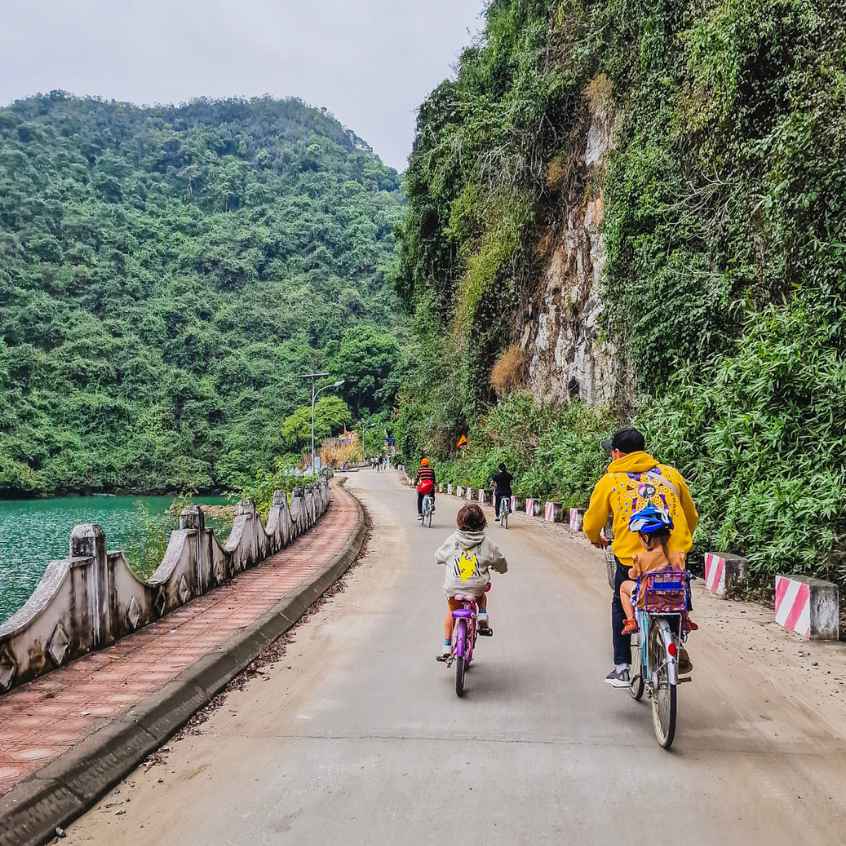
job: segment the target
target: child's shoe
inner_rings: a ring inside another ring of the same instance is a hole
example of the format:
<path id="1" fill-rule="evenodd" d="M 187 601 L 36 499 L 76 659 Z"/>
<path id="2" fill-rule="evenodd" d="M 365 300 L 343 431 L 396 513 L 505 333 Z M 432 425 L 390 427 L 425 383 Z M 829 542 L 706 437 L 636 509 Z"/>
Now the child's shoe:
<path id="1" fill-rule="evenodd" d="M 436 660 L 440 662 L 444 662 L 448 661 L 452 653 L 452 645 L 450 641 L 444 641 L 442 645 L 440 654 L 436 655 Z"/>
<path id="2" fill-rule="evenodd" d="M 621 631 L 621 635 L 625 636 L 633 634 L 638 631 L 638 625 L 636 619 L 627 619 Z"/>
<path id="3" fill-rule="evenodd" d="M 490 626 L 489 617 L 486 610 L 480 610 L 477 615 L 478 627 L 478 634 L 481 636 L 493 636 L 493 631 Z"/>
<path id="4" fill-rule="evenodd" d="M 694 622 L 691 618 L 687 617 L 685 623 L 685 627 L 688 632 L 700 630 L 698 624 Z"/>

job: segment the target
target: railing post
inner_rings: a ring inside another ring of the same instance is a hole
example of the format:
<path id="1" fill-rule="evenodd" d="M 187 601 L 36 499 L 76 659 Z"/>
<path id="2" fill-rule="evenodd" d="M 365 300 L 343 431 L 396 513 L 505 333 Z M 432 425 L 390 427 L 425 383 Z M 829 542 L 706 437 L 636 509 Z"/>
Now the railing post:
<path id="1" fill-rule="evenodd" d="M 70 557 L 72 566 L 78 561 L 77 570 L 83 583 L 86 597 L 86 609 L 91 632 L 92 648 L 98 648 L 113 641 L 111 621 L 111 596 L 113 587 L 107 562 L 105 537 L 102 528 L 96 524 L 81 524 L 74 527 L 70 537 Z"/>
<path id="2" fill-rule="evenodd" d="M 180 513 L 179 520 L 179 529 L 194 532 L 194 577 L 195 581 L 193 593 L 194 597 L 205 593 L 209 590 L 211 571 L 211 562 L 207 560 L 207 550 L 205 539 L 204 513 L 200 507 L 196 505 L 185 507 Z"/>

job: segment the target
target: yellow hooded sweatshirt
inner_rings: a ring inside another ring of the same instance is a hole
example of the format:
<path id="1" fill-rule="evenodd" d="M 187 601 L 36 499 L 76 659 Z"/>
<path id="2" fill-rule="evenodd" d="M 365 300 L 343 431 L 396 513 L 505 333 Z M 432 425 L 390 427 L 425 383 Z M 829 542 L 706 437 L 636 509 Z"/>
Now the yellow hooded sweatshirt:
<path id="1" fill-rule="evenodd" d="M 613 514 L 613 538 L 612 549 L 616 557 L 626 566 L 631 566 L 635 555 L 643 549 L 639 537 L 628 530 L 628 523 L 637 506 L 643 507 L 649 501 L 668 509 L 674 524 L 669 544 L 669 550 L 686 553 L 692 546 L 692 535 L 698 523 L 699 517 L 686 483 L 679 471 L 668 465 L 659 464 L 652 456 L 639 450 L 611 462 L 606 473 L 596 484 L 583 523 L 583 531 L 592 542 L 597 542 L 609 516 Z M 647 476 L 647 471 L 656 470 Z"/>

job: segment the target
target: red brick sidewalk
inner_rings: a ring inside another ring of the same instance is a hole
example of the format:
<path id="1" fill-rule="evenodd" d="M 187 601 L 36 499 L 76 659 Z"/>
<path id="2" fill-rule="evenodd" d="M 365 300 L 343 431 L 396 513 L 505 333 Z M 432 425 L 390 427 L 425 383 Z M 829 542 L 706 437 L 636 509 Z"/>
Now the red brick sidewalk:
<path id="1" fill-rule="evenodd" d="M 189 604 L 110 647 L 94 652 L 0 697 L 0 797 L 20 782 L 109 722 L 174 680 L 185 668 L 219 648 L 231 635 L 257 621 L 286 595 L 311 582 L 344 547 L 355 529 L 358 513 L 356 502 L 342 489 L 334 487 L 332 504 L 315 528 L 257 567 L 244 572 L 230 583 L 196 599 Z"/>

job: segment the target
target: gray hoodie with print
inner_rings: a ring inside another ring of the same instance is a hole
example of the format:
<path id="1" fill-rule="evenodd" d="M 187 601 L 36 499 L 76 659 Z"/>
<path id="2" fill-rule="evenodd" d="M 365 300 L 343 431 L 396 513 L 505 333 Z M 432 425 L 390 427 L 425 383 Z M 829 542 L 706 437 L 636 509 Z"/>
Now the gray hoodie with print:
<path id="1" fill-rule="evenodd" d="M 464 531 L 459 529 L 449 537 L 435 553 L 435 563 L 445 566 L 444 592 L 449 596 L 463 592 L 480 595 L 490 581 L 490 569 L 502 574 L 507 572 L 507 561 L 497 546 L 486 538 L 483 531 L 476 532 Z"/>

